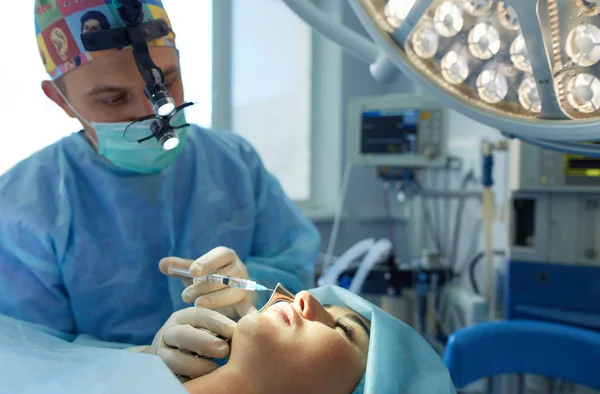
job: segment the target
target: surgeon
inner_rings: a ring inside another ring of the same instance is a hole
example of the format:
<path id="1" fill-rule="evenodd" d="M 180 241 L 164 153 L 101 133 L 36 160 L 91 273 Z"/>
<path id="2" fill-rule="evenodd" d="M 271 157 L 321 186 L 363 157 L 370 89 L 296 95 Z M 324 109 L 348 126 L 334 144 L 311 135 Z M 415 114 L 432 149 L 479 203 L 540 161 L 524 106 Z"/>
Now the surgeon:
<path id="1" fill-rule="evenodd" d="M 234 320 L 256 309 L 264 299 L 213 287 L 196 289 L 204 308 L 194 308 L 192 313 L 180 313 L 187 305 L 180 295 L 186 284 L 179 278 L 162 275 L 158 265 L 163 258 L 179 267 L 190 267 L 198 255 L 203 257 L 201 267 L 234 276 L 250 278 L 272 288 L 278 281 L 294 292 L 311 287 L 321 238 L 313 225 L 294 207 L 275 178 L 267 171 L 253 147 L 238 135 L 228 132 L 218 132 L 187 124 L 183 111 L 169 121 L 176 122 L 177 143 L 168 146 L 154 137 L 153 122 L 135 122 L 143 117 L 157 115 L 143 89 L 147 86 L 130 46 L 92 51 L 83 43 L 82 31 L 102 32 L 103 27 L 124 27 L 123 21 L 111 0 L 83 0 L 76 2 L 35 0 L 36 39 L 50 79 L 42 83 L 42 91 L 70 117 L 80 120 L 83 129 L 36 153 L 0 177 L 0 314 L 59 330 L 66 339 L 95 346 L 127 348 L 159 354 L 176 375 L 183 364 L 189 377 L 202 376 L 214 369 L 200 357 L 190 370 L 187 362 L 191 349 L 206 358 L 230 354 L 228 344 L 214 335 L 219 322 L 206 310 L 216 309 Z M 147 41 L 151 60 L 163 72 L 164 84 L 178 109 L 185 103 L 178 51 L 166 12 L 159 0 L 141 1 L 145 23 L 163 19 L 167 24 L 166 35 Z M 159 352 L 151 343 L 161 342 L 165 329 L 177 325 L 167 333 L 181 352 Z M 86 30 L 82 16 L 91 11 L 104 22 Z M 57 48 L 53 39 L 59 29 L 64 39 Z M 27 133 L 26 120 L 20 133 Z"/>

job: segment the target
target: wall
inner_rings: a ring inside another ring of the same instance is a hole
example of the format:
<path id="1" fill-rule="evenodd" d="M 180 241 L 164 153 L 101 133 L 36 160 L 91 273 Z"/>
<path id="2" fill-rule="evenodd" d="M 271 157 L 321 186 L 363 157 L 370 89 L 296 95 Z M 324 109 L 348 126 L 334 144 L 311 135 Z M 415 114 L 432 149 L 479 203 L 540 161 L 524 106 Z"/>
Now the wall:
<path id="1" fill-rule="evenodd" d="M 307 25 L 297 18 L 285 4 L 268 0 L 233 0 L 232 76 L 232 129 L 250 141 L 259 152 L 266 166 L 279 179 L 288 195 L 295 201 L 305 201 L 310 195 L 310 135 L 311 65 L 310 46 L 312 31 Z"/>
<path id="2" fill-rule="evenodd" d="M 409 208 L 391 198 L 392 223 L 386 219 L 383 201 L 383 190 L 381 181 L 376 177 L 376 169 L 353 167 L 344 208 L 344 215 L 333 254 L 337 256 L 358 241 L 368 237 L 380 238 L 393 236 L 397 251 L 397 257 L 405 261 L 420 255 L 421 241 L 426 245 L 431 243 L 430 239 L 422 234 L 424 227 L 421 211 Z M 414 91 L 413 83 L 402 76 L 390 86 L 376 82 L 370 75 L 366 64 L 345 52 L 340 67 L 342 90 L 341 99 L 344 112 L 341 116 L 342 131 L 346 126 L 345 105 L 352 96 L 409 92 Z M 497 131 L 475 122 L 453 111 L 450 118 L 450 134 L 449 143 L 452 153 L 462 158 L 466 167 L 475 169 L 479 174 L 479 147 L 483 139 L 496 140 L 502 138 Z M 475 203 L 467 207 L 463 226 L 465 237 L 462 241 L 461 250 L 466 250 L 474 229 L 474 225 L 479 216 L 479 206 Z M 343 1 L 339 7 L 344 7 L 341 12 L 343 22 L 348 26 L 364 34 L 364 30 L 347 4 Z M 326 252 L 332 227 L 332 219 L 323 219 L 315 220 L 323 238 L 323 253 Z M 504 185 L 505 161 L 500 157 L 495 170 L 495 178 L 499 188 L 499 195 L 504 195 Z M 501 248 L 504 244 L 504 227 L 500 225 L 497 229 L 496 244 Z M 453 212 L 456 208 L 454 203 L 448 206 L 442 204 L 437 206 L 441 212 Z M 438 174 L 432 183 L 442 188 L 442 174 Z M 451 182 L 457 184 L 461 174 L 456 174 Z M 345 131 L 341 136 L 340 146 L 344 146 Z M 452 228 L 452 220 L 442 226 Z M 503 199 L 499 197 L 497 202 L 502 203 Z"/>
<path id="3" fill-rule="evenodd" d="M 387 237 L 388 232 L 386 222 L 382 219 L 384 212 L 382 201 L 383 196 L 381 183 L 376 180 L 374 168 L 365 168 L 353 167 L 351 173 L 346 200 L 344 206 L 344 216 L 337 239 L 334 255 L 338 255 L 358 241 L 367 237 Z M 346 104 L 351 97 L 361 95 L 371 95 L 384 94 L 388 92 L 389 86 L 378 83 L 370 77 L 367 65 L 353 56 L 343 52 L 340 71 L 342 84 L 340 96 L 341 108 L 340 120 L 342 131 L 346 129 Z M 341 11 L 341 21 L 348 26 L 355 28 L 360 28 L 359 22 L 344 1 L 339 4 L 344 7 Z M 332 226 L 332 219 L 318 220 L 317 225 L 323 237 L 323 252 L 326 250 Z M 343 149 L 345 132 L 343 132 L 339 144 L 342 150 L 342 164 L 344 159 Z M 394 230 L 402 230 L 402 220 L 397 220 L 394 226 Z M 394 206 L 396 216 L 401 216 L 398 212 L 400 207 Z"/>

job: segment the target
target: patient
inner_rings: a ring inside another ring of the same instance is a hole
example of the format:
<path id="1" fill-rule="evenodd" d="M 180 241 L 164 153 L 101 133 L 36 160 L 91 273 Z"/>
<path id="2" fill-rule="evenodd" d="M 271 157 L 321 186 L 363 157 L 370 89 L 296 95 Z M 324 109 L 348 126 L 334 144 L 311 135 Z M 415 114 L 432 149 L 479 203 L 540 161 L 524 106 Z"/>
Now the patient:
<path id="1" fill-rule="evenodd" d="M 365 393 L 448 394 L 455 393 L 449 374 L 438 355 L 414 330 L 358 296 L 338 287 L 325 287 L 301 292 L 284 302 L 269 303 L 258 313 L 253 313 L 240 319 L 233 335 L 229 361 L 222 367 L 209 374 L 186 383 L 185 388 L 192 394 L 212 393 L 303 394 L 309 393 L 338 394 Z"/>
<path id="2" fill-rule="evenodd" d="M 418 333 L 408 326 L 355 294 L 335 286 L 327 286 L 296 294 L 284 294 L 275 300 L 287 299 L 287 303 L 273 303 L 273 297 L 265 310 L 242 317 L 233 331 L 230 356 L 227 363 L 213 372 L 182 385 L 174 377 L 161 358 L 128 351 L 92 347 L 84 343 L 72 343 L 54 337 L 64 333 L 0 316 L 0 383 L 10 392 L 110 393 L 115 392 L 176 393 L 185 392 L 202 394 L 207 393 L 293 394 L 297 393 L 390 394 L 456 394 L 449 374 L 439 356 Z"/>
<path id="3" fill-rule="evenodd" d="M 350 394 L 362 379 L 366 368 L 370 329 L 370 321 L 348 308 L 336 306 L 323 306 L 309 293 L 304 291 L 297 294 L 293 302 L 277 302 L 262 312 L 248 315 L 239 321 L 232 340 L 231 353 L 228 364 L 208 375 L 188 382 L 185 386 L 192 393 L 306 393 Z"/>

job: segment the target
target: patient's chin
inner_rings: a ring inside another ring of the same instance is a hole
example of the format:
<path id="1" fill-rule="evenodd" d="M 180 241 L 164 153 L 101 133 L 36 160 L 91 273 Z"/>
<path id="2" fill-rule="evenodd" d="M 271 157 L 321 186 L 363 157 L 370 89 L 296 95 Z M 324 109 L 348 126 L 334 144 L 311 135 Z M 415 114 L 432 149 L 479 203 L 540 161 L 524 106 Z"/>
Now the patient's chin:
<path id="1" fill-rule="evenodd" d="M 272 319 L 267 316 L 258 314 L 252 314 L 246 316 L 239 321 L 234 333 L 232 340 L 232 357 L 239 354 L 245 357 L 260 357 L 261 354 L 266 354 L 269 350 L 273 350 L 278 347 L 279 339 L 279 328 L 274 323 Z M 250 355 L 251 352 L 257 353 Z"/>

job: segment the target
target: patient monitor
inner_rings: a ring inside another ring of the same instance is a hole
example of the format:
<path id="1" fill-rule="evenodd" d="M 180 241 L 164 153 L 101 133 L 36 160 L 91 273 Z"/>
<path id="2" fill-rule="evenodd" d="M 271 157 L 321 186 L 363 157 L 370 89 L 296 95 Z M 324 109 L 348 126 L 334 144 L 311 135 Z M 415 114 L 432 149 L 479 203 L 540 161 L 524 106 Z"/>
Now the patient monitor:
<path id="1" fill-rule="evenodd" d="M 359 97 L 352 99 L 348 105 L 347 159 L 350 163 L 361 165 L 388 166 L 409 168 L 438 167 L 444 166 L 447 161 L 447 138 L 448 132 L 447 111 L 437 102 L 429 98 L 412 94 L 397 94 L 391 95 Z"/>

